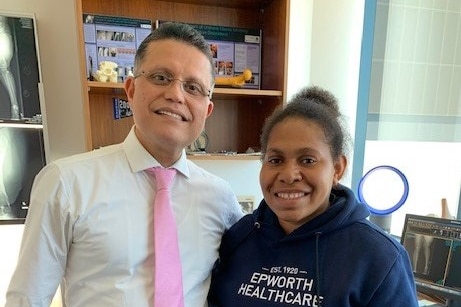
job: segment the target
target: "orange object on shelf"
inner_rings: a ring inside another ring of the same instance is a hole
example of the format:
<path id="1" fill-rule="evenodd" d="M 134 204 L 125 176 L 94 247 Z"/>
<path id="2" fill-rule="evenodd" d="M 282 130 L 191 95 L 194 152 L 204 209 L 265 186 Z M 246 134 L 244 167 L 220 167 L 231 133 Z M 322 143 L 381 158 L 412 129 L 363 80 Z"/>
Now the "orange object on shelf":
<path id="1" fill-rule="evenodd" d="M 245 82 L 250 80 L 252 76 L 252 74 L 251 70 L 247 69 L 245 69 L 242 73 L 236 76 L 216 76 L 215 79 L 215 85 L 219 86 L 223 86 L 242 87 L 245 83 Z"/>

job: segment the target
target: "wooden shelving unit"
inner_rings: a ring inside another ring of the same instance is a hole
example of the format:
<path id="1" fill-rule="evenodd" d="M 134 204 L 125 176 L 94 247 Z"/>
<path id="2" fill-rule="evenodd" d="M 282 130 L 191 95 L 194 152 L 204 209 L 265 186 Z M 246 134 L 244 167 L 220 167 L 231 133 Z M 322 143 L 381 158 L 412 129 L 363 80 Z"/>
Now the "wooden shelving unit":
<path id="1" fill-rule="evenodd" d="M 208 152 L 232 151 L 240 153 L 244 152 L 250 147 L 254 149 L 259 148 L 259 137 L 265 118 L 270 115 L 275 108 L 285 104 L 286 86 L 289 0 L 232 0 L 228 1 L 214 0 L 188 0 L 166 1 L 144 0 L 129 1 L 121 0 L 76 0 L 77 12 L 76 18 L 80 32 L 81 58 L 81 71 L 86 72 L 82 13 L 119 16 L 156 20 L 165 20 L 246 28 L 261 28 L 262 34 L 261 90 L 229 88 L 215 88 L 212 99 L 215 105 L 212 116 L 208 119 L 205 130 L 209 138 Z M 133 123 L 131 118 L 114 120 L 112 114 L 112 101 L 114 97 L 125 97 L 122 83 L 103 83 L 86 80 L 86 76 L 82 75 L 83 84 L 87 85 L 84 90 L 87 146 L 89 150 L 123 141 Z M 191 159 L 259 159 L 260 156 L 242 155 L 190 156 Z"/>
<path id="2" fill-rule="evenodd" d="M 216 87 L 213 91 L 213 100 L 217 98 L 223 99 L 226 98 L 252 97 L 283 97 L 283 92 L 279 90 L 266 90 L 246 89 L 232 88 Z M 124 93 L 124 88 L 123 83 L 111 83 L 109 82 L 105 83 L 93 81 L 88 81 L 87 84 L 88 91 L 90 91 L 93 93 L 122 94 Z"/>

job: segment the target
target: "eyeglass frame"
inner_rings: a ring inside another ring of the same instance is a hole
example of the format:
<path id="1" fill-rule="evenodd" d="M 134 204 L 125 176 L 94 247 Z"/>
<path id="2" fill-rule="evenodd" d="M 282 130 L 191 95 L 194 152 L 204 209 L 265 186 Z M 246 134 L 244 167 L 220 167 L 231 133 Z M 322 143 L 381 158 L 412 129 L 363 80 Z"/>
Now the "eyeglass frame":
<path id="1" fill-rule="evenodd" d="M 172 77 L 169 73 L 165 72 L 153 72 L 145 70 L 141 70 L 140 73 L 133 76 L 135 79 L 141 76 L 144 76 L 148 82 L 157 86 L 166 87 L 172 85 L 174 81 L 178 81 L 181 85 L 181 89 L 185 92 L 194 97 L 208 97 L 210 100 L 212 96 L 213 86 L 211 89 L 204 87 L 206 86 L 197 81 L 187 80 L 180 80 L 182 79 Z M 201 95 L 195 95 L 190 93 L 185 89 L 185 85 L 192 83 L 198 85 L 197 89 L 198 88 L 202 89 L 202 91 L 198 91 Z M 169 82 L 166 84 L 158 84 L 154 82 L 155 80 L 151 76 L 155 75 L 160 75 L 165 78 Z"/>

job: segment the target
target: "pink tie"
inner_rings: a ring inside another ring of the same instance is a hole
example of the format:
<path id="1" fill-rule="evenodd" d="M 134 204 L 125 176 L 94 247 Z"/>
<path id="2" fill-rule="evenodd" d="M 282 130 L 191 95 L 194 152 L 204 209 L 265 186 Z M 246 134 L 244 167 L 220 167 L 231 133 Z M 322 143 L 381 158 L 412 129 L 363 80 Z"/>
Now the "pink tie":
<path id="1" fill-rule="evenodd" d="M 149 170 L 149 172 L 154 173 L 156 179 L 157 189 L 154 204 L 154 220 L 155 260 L 155 280 L 154 307 L 184 307 L 184 301 L 183 296 L 182 273 L 179 252 L 176 222 L 170 202 L 169 188 L 176 173 L 175 169 L 166 169 L 157 167 Z"/>

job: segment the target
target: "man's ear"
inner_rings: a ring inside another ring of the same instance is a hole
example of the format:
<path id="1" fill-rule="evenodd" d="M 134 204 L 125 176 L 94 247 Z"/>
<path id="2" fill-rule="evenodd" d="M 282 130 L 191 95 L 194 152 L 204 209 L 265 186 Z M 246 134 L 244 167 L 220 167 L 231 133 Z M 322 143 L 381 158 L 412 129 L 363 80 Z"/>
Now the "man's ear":
<path id="1" fill-rule="evenodd" d="M 209 105 L 208 103 L 208 108 L 206 117 L 208 118 L 211 115 L 214 108 L 214 104 L 210 99 Z"/>
<path id="2" fill-rule="evenodd" d="M 130 106 L 130 108 L 132 103 L 135 89 L 135 78 L 133 77 L 127 77 L 124 83 L 124 89 L 127 96 Z"/>

